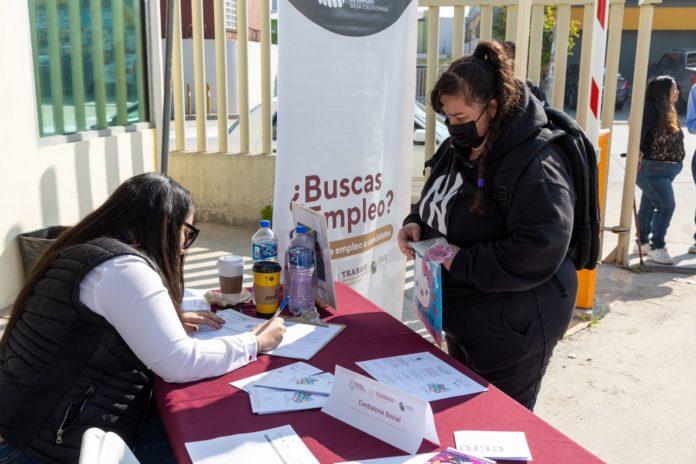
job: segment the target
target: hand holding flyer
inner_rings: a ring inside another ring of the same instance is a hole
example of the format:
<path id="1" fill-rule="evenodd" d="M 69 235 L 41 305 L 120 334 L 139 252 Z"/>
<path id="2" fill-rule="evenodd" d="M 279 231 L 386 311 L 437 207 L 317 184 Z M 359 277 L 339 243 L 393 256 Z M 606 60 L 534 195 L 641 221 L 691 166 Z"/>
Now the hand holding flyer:
<path id="1" fill-rule="evenodd" d="M 414 273 L 414 300 L 418 317 L 432 337 L 437 345 L 442 344 L 442 292 L 441 263 L 453 257 L 456 250 L 443 238 L 417 242 L 408 242 L 415 252 Z"/>

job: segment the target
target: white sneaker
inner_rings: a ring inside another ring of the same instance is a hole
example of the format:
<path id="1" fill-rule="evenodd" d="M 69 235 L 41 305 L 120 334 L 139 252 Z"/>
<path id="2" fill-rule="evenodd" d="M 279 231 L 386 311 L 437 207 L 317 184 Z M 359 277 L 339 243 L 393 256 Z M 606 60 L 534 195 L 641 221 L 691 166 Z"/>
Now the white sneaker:
<path id="1" fill-rule="evenodd" d="M 643 244 L 639 247 L 637 243 L 634 247 L 633 253 L 637 255 L 639 254 L 639 248 L 641 252 L 642 250 L 642 256 L 645 256 L 644 257 L 648 255 L 651 249 L 651 248 L 649 243 Z"/>
<path id="2" fill-rule="evenodd" d="M 695 244 L 691 246 L 688 250 L 688 253 L 691 254 L 696 254 L 696 242 Z"/>
<path id="3" fill-rule="evenodd" d="M 669 254 L 666 247 L 665 248 L 649 250 L 648 259 L 656 263 L 666 265 L 670 265 L 674 264 L 674 260 Z"/>

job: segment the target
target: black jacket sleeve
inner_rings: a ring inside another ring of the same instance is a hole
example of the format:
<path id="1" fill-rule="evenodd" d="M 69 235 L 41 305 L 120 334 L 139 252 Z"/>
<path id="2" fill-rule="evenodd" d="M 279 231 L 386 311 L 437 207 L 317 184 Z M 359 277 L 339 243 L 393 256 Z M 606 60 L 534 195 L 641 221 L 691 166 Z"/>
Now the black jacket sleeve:
<path id="1" fill-rule="evenodd" d="M 558 269 L 566 256 L 572 234 L 574 205 L 575 200 L 570 173 L 563 160 L 564 155 L 555 147 L 551 147 L 530 163 L 515 190 L 507 220 L 508 237 L 503 240 L 475 244 L 458 252 L 453 261 L 449 271 L 451 276 L 473 286 L 484 292 L 518 292 L 534 288 L 549 279 Z"/>

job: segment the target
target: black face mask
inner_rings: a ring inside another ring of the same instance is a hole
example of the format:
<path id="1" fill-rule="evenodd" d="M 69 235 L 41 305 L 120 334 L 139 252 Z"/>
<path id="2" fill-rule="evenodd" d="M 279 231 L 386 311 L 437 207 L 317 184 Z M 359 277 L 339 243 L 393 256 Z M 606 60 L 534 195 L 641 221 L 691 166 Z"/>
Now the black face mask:
<path id="1" fill-rule="evenodd" d="M 488 104 L 487 103 L 480 115 L 475 121 L 470 121 L 462 124 L 450 125 L 448 120 L 445 121 L 446 126 L 451 137 L 450 138 L 451 144 L 456 148 L 460 150 L 468 150 L 480 146 L 485 138 L 485 136 L 479 136 L 477 130 L 476 124 L 481 118 L 486 111 Z"/>

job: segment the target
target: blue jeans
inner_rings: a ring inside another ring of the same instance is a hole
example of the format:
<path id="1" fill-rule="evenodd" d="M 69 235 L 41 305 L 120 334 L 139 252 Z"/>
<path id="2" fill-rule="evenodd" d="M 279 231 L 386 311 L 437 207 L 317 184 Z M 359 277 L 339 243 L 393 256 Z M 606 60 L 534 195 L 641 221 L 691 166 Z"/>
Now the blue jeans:
<path id="1" fill-rule="evenodd" d="M 675 209 L 675 198 L 672 183 L 683 167 L 682 163 L 673 163 L 650 160 L 643 160 L 637 178 L 637 184 L 642 191 L 642 195 L 638 215 L 638 225 L 641 244 L 647 244 L 650 240 L 652 249 L 660 249 L 665 247 L 665 236 Z"/>
<path id="2" fill-rule="evenodd" d="M 691 166 L 693 179 L 694 179 L 694 183 L 696 184 L 696 150 L 693 155 L 692 160 Z M 694 218 L 695 226 L 696 224 L 696 210 L 695 213 Z M 694 240 L 696 244 L 696 231 L 694 234 Z"/>
<path id="3" fill-rule="evenodd" d="M 137 441 L 133 451 L 134 454 L 141 464 L 176 464 L 176 461 L 158 412 L 156 406 L 153 401 L 150 407 L 148 415 L 139 433 Z M 44 464 L 44 461 L 28 456 L 12 447 L 6 442 L 0 443 L 0 464 Z"/>

